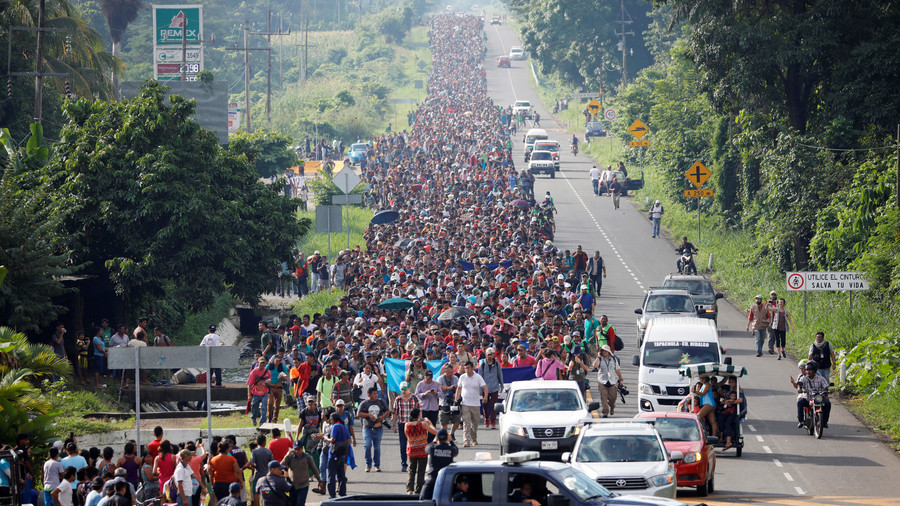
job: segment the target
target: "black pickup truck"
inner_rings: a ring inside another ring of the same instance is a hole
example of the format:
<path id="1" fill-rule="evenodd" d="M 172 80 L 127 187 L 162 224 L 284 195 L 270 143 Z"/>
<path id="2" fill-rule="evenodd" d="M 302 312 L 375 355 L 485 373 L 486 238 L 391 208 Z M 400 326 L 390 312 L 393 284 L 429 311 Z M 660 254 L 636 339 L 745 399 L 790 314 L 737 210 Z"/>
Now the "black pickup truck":
<path id="1" fill-rule="evenodd" d="M 622 496 L 612 493 L 584 474 L 561 462 L 536 461 L 538 452 L 517 452 L 504 455 L 500 460 L 478 460 L 451 464 L 439 472 L 431 499 L 420 500 L 415 496 L 398 494 L 354 495 L 323 501 L 320 506 L 449 506 L 456 503 L 506 505 L 522 506 L 524 497 L 528 497 L 538 500 L 542 506 L 684 506 L 680 501 L 656 497 Z M 531 494 L 523 496 L 522 488 L 526 485 L 530 486 Z"/>

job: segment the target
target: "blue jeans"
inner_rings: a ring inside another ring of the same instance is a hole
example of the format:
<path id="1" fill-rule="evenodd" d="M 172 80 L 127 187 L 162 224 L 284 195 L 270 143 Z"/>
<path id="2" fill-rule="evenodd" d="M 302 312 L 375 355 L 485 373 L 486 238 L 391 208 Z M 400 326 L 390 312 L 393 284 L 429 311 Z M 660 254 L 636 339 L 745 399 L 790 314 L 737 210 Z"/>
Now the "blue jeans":
<path id="1" fill-rule="evenodd" d="M 309 491 L 309 486 L 307 486 L 302 488 L 293 490 L 292 493 L 294 501 L 294 506 L 305 506 Z"/>
<path id="2" fill-rule="evenodd" d="M 407 466 L 407 438 L 405 432 L 405 423 L 398 423 L 398 433 L 399 443 L 401 462 L 401 466 Z"/>
<path id="3" fill-rule="evenodd" d="M 256 426 L 256 420 L 259 420 L 259 425 L 267 423 L 267 413 L 268 393 L 263 395 L 253 395 L 251 402 L 251 418 L 254 422 Z"/>
<path id="4" fill-rule="evenodd" d="M 346 496 L 346 490 L 347 480 L 345 472 L 345 467 L 346 457 L 337 457 L 329 459 L 328 472 L 329 478 L 327 486 L 329 495 L 332 499 L 336 497 L 336 493 L 342 496 Z M 380 429 L 374 429 L 380 432 Z M 336 489 L 337 482 L 337 491 Z M 380 435 L 379 440 L 380 443 Z"/>
<path id="5" fill-rule="evenodd" d="M 599 189 L 599 179 L 592 179 L 592 183 L 593 193 L 594 195 L 598 195 Z"/>
<path id="6" fill-rule="evenodd" d="M 762 329 L 758 330 L 754 330 L 753 332 L 755 340 L 757 354 L 762 354 L 763 346 L 766 340 L 767 334 L 766 329 Z"/>
<path id="7" fill-rule="evenodd" d="M 328 475 L 330 474 L 328 471 L 328 458 L 330 453 L 327 449 L 323 448 L 320 454 L 318 466 L 319 464 L 320 475 L 321 481 L 327 483 L 328 481 Z"/>
<path id="8" fill-rule="evenodd" d="M 654 236 L 658 237 L 660 234 L 660 230 L 661 218 L 652 218 L 653 229 L 652 234 Z"/>
<path id="9" fill-rule="evenodd" d="M 383 432 L 383 427 L 377 428 L 363 428 L 365 460 L 367 467 L 372 467 L 374 461 L 374 466 L 380 468 L 381 450 L 381 443 Z"/>
<path id="10" fill-rule="evenodd" d="M 830 373 L 831 371 L 830 367 L 831 366 L 823 368 L 819 368 L 817 372 L 826 379 L 826 380 L 830 382 Z"/>

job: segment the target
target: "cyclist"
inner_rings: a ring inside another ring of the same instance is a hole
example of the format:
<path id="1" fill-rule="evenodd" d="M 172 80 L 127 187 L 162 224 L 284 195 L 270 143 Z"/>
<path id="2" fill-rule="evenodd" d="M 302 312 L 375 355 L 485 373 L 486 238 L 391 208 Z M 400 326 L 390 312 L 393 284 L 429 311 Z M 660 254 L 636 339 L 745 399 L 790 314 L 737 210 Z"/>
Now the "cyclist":
<path id="1" fill-rule="evenodd" d="M 806 374 L 795 381 L 791 376 L 791 382 L 795 389 L 798 389 L 797 412 L 798 424 L 798 428 L 804 428 L 803 420 L 804 410 L 809 404 L 809 401 L 815 393 L 823 393 L 825 400 L 823 410 L 823 427 L 827 428 L 830 415 L 831 405 L 827 392 L 830 386 L 829 381 L 817 372 L 819 366 L 813 361 L 808 361 L 804 367 L 804 373 Z"/>

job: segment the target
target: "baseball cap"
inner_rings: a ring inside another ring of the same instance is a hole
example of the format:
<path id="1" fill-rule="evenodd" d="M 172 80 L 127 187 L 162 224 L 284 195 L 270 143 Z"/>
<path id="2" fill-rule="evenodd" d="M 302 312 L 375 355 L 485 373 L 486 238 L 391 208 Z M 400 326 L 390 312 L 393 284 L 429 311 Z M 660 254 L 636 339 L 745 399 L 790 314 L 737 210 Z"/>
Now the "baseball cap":
<path id="1" fill-rule="evenodd" d="M 400 383 L 400 389 L 403 390 L 407 390 L 409 387 L 409 383 L 405 381 L 404 381 Z"/>
<path id="2" fill-rule="evenodd" d="M 426 375 L 424 376 L 433 376 L 433 371 L 431 369 L 427 369 L 424 374 Z"/>
<path id="3" fill-rule="evenodd" d="M 300 440 L 296 440 L 295 442 L 294 440 L 293 447 L 295 449 L 299 449 L 303 448 L 303 444 Z"/>
<path id="4" fill-rule="evenodd" d="M 269 462 L 268 467 L 269 470 L 276 469 L 284 469 L 284 467 L 279 461 L 275 460 Z"/>
<path id="5" fill-rule="evenodd" d="M 345 405 L 345 401 L 343 399 L 339 399 L 335 401 L 335 406 L 343 406 Z"/>
<path id="6" fill-rule="evenodd" d="M 214 325 L 210 325 L 208 328 L 209 332 L 210 330 L 211 332 L 216 330 L 216 326 Z"/>
<path id="7" fill-rule="evenodd" d="M 446 439 L 450 436 L 447 430 L 448 429 L 443 429 L 443 428 L 438 430 L 436 436 L 439 440 Z"/>
<path id="8" fill-rule="evenodd" d="M 241 486 L 239 483 L 235 482 L 229 485 L 229 492 L 233 494 L 241 491 Z"/>

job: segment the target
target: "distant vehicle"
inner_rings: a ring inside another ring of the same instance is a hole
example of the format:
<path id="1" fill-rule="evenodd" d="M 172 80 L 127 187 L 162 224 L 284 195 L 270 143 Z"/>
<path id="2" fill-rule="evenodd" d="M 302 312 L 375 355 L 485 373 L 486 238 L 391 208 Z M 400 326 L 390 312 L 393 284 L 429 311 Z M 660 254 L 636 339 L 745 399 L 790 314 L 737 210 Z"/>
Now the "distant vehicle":
<path id="1" fill-rule="evenodd" d="M 683 459 L 683 453 L 677 450 L 670 455 L 657 431 L 651 423 L 636 421 L 601 421 L 584 424 L 572 454 L 563 455 L 563 461 L 569 463 L 574 469 L 584 473 L 612 492 L 627 495 L 653 496 L 674 499 L 676 494 L 676 472 L 671 462 Z"/>
<path id="2" fill-rule="evenodd" d="M 493 25 L 501 25 L 501 17 L 499 16 L 492 16 L 490 24 Z"/>
<path id="3" fill-rule="evenodd" d="M 513 60 L 524 60 L 525 56 L 523 48 L 518 46 L 511 47 L 509 57 Z"/>
<path id="4" fill-rule="evenodd" d="M 368 143 L 353 143 L 348 153 L 348 156 L 352 165 L 359 164 L 363 158 L 365 158 L 368 147 Z"/>
<path id="5" fill-rule="evenodd" d="M 672 274 L 665 277 L 662 288 L 681 289 L 686 290 L 691 293 L 693 299 L 699 316 L 717 321 L 718 311 L 717 300 L 725 296 L 721 293 L 716 293 L 709 279 L 703 276 L 691 275 Z"/>
<path id="6" fill-rule="evenodd" d="M 549 174 L 551 178 L 555 178 L 556 167 L 559 162 L 554 160 L 551 152 L 547 151 L 538 151 L 536 150 L 531 152 L 528 164 L 528 170 L 533 175 L 540 173 Z"/>
<path id="7" fill-rule="evenodd" d="M 497 63 L 498 68 L 511 68 L 511 63 L 510 58 L 505 56 L 502 56 L 498 58 Z"/>
<path id="8" fill-rule="evenodd" d="M 513 114 L 514 116 L 520 113 L 522 113 L 526 119 L 530 119 L 533 115 L 533 107 L 529 100 L 516 100 L 513 105 Z"/>
<path id="9" fill-rule="evenodd" d="M 524 160 L 527 164 L 529 160 L 531 152 L 534 150 L 534 144 L 539 141 L 550 139 L 547 133 L 544 129 L 536 128 L 532 128 L 528 130 L 523 139 L 525 155 Z"/>
<path id="10" fill-rule="evenodd" d="M 577 383 L 573 381 L 523 381 L 512 383 L 504 403 L 497 403 L 495 407 L 499 414 L 500 446 L 501 454 L 523 451 L 539 451 L 541 458 L 551 458 L 557 461 L 564 452 L 571 451 L 575 444 L 581 420 L 591 416 L 590 412 L 596 410 L 600 403 L 592 402 L 589 406 L 583 399 Z"/>
<path id="11" fill-rule="evenodd" d="M 555 164 L 555 170 L 560 171 L 559 156 L 560 146 L 558 142 L 553 140 L 542 140 L 534 143 L 534 150 L 545 151 L 549 151 L 552 153 Z"/>
<path id="12" fill-rule="evenodd" d="M 716 454 L 714 445 L 720 441 L 717 437 L 708 435 L 705 426 L 695 414 L 682 412 L 646 412 L 637 414 L 635 418 L 653 420 L 655 427 L 662 438 L 667 450 L 671 452 L 679 451 L 683 453 L 683 458 L 674 462 L 677 475 L 677 485 L 681 487 L 696 487 L 699 496 L 705 496 L 714 491 L 715 485 Z"/>
<path id="13" fill-rule="evenodd" d="M 590 142 L 590 137 L 606 137 L 607 133 L 603 127 L 601 122 L 597 121 L 590 121 L 586 123 L 585 130 L 585 142 Z"/>
<path id="14" fill-rule="evenodd" d="M 685 290 L 652 288 L 646 294 L 641 307 L 634 310 L 635 314 L 639 315 L 637 322 L 637 336 L 639 347 L 643 340 L 645 331 L 650 321 L 655 318 L 662 317 L 698 318 L 698 313 L 690 293 Z"/>

